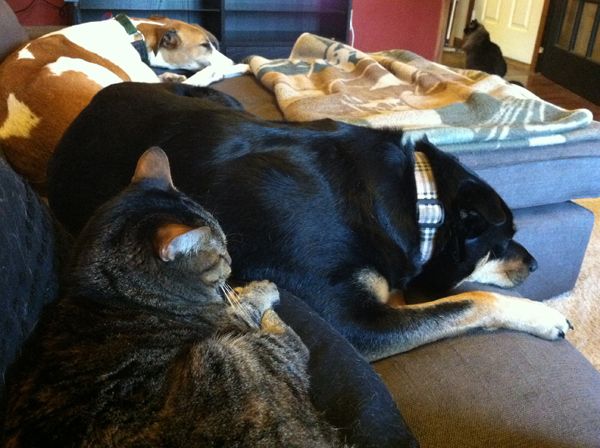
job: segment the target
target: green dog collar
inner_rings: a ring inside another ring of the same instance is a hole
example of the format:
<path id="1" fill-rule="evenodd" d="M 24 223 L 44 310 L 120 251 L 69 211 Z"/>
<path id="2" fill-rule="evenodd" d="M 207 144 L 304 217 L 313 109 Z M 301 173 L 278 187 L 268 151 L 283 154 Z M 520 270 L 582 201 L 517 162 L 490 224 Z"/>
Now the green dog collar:
<path id="1" fill-rule="evenodd" d="M 124 28 L 127 33 L 131 38 L 131 43 L 138 53 L 145 64 L 150 65 L 145 39 L 143 35 L 135 26 L 131 21 L 127 15 L 121 13 L 116 15 L 114 19 Z"/>

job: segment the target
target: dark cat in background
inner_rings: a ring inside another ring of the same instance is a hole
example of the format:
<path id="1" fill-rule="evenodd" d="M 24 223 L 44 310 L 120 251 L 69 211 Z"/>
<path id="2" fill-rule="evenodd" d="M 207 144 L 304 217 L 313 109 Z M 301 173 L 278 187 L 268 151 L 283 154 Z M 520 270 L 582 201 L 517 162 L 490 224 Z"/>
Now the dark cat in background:
<path id="1" fill-rule="evenodd" d="M 466 54 L 466 68 L 469 69 L 477 70 L 504 77 L 507 71 L 507 66 L 501 50 L 499 46 L 491 41 L 489 33 L 481 23 L 474 19 L 464 29 L 465 38 L 462 47 Z"/>
<path id="2" fill-rule="evenodd" d="M 201 447 L 220 446 L 253 447 L 311 447 L 340 446 L 337 431 L 320 419 L 308 398 L 307 349 L 295 333 L 280 320 L 271 307 L 280 298 L 276 286 L 268 281 L 251 283 L 236 293 L 226 286 L 231 264 L 222 230 L 213 216 L 173 187 L 166 155 L 159 148 L 151 148 L 140 158 L 131 184 L 123 193 L 100 208 L 84 229 L 76 244 L 67 294 L 45 313 L 10 380 L 3 443 L 8 447 L 131 447 Z"/>

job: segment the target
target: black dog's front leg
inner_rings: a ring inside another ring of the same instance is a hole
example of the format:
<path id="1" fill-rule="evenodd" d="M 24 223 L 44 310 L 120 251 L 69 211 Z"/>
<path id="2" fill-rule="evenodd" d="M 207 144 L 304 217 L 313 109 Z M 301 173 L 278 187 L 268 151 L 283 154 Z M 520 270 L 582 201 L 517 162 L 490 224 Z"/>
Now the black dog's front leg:
<path id="1" fill-rule="evenodd" d="M 571 327 L 570 323 L 562 314 L 542 303 L 520 298 L 510 297 L 495 293 L 478 291 L 464 293 L 421 304 L 409 305 L 393 308 L 374 299 L 363 292 L 362 297 L 353 297 L 353 303 L 341 314 L 342 307 L 337 309 L 339 313 L 330 321 L 366 358 L 372 361 L 403 352 L 434 341 L 458 335 L 477 328 L 490 330 L 503 328 L 526 332 L 550 340 L 563 337 Z"/>

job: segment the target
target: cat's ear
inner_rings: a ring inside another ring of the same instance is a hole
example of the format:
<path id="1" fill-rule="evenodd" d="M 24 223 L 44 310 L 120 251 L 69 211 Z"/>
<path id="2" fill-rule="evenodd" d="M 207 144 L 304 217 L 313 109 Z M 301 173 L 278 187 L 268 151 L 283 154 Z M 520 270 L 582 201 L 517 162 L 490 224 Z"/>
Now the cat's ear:
<path id="1" fill-rule="evenodd" d="M 163 261 L 168 262 L 174 260 L 177 255 L 182 255 L 197 252 L 206 244 L 210 237 L 211 233 L 210 227 L 206 226 L 195 228 L 186 225 L 175 223 L 170 223 L 161 225 L 156 232 L 154 239 L 154 245 L 158 255 Z"/>
<path id="2" fill-rule="evenodd" d="M 136 183 L 145 182 L 150 183 L 154 186 L 165 190 L 174 189 L 170 169 L 168 158 L 164 151 L 160 148 L 155 146 L 150 148 L 143 153 L 138 160 L 135 172 L 131 182 Z"/>

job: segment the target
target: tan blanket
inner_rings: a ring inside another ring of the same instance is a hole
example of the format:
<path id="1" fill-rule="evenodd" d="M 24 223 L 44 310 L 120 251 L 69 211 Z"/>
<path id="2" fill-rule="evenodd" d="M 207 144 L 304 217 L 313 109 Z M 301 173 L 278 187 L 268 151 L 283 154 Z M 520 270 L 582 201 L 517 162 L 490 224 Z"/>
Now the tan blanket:
<path id="1" fill-rule="evenodd" d="M 566 111 L 542 100 L 523 88 L 509 83 L 501 78 L 476 71 L 455 69 L 434 63 L 408 51 L 398 50 L 367 54 L 349 46 L 318 36 L 306 33 L 299 37 L 288 59 L 271 60 L 258 56 L 250 57 L 249 63 L 254 75 L 274 94 L 286 119 L 290 121 L 303 121 L 328 118 L 371 127 L 404 129 L 408 140 L 419 138 L 426 134 L 432 142 L 440 145 L 449 144 L 513 140 L 517 139 L 529 145 L 566 142 L 565 132 L 588 126 L 592 119 L 591 113 L 584 109 Z"/>

